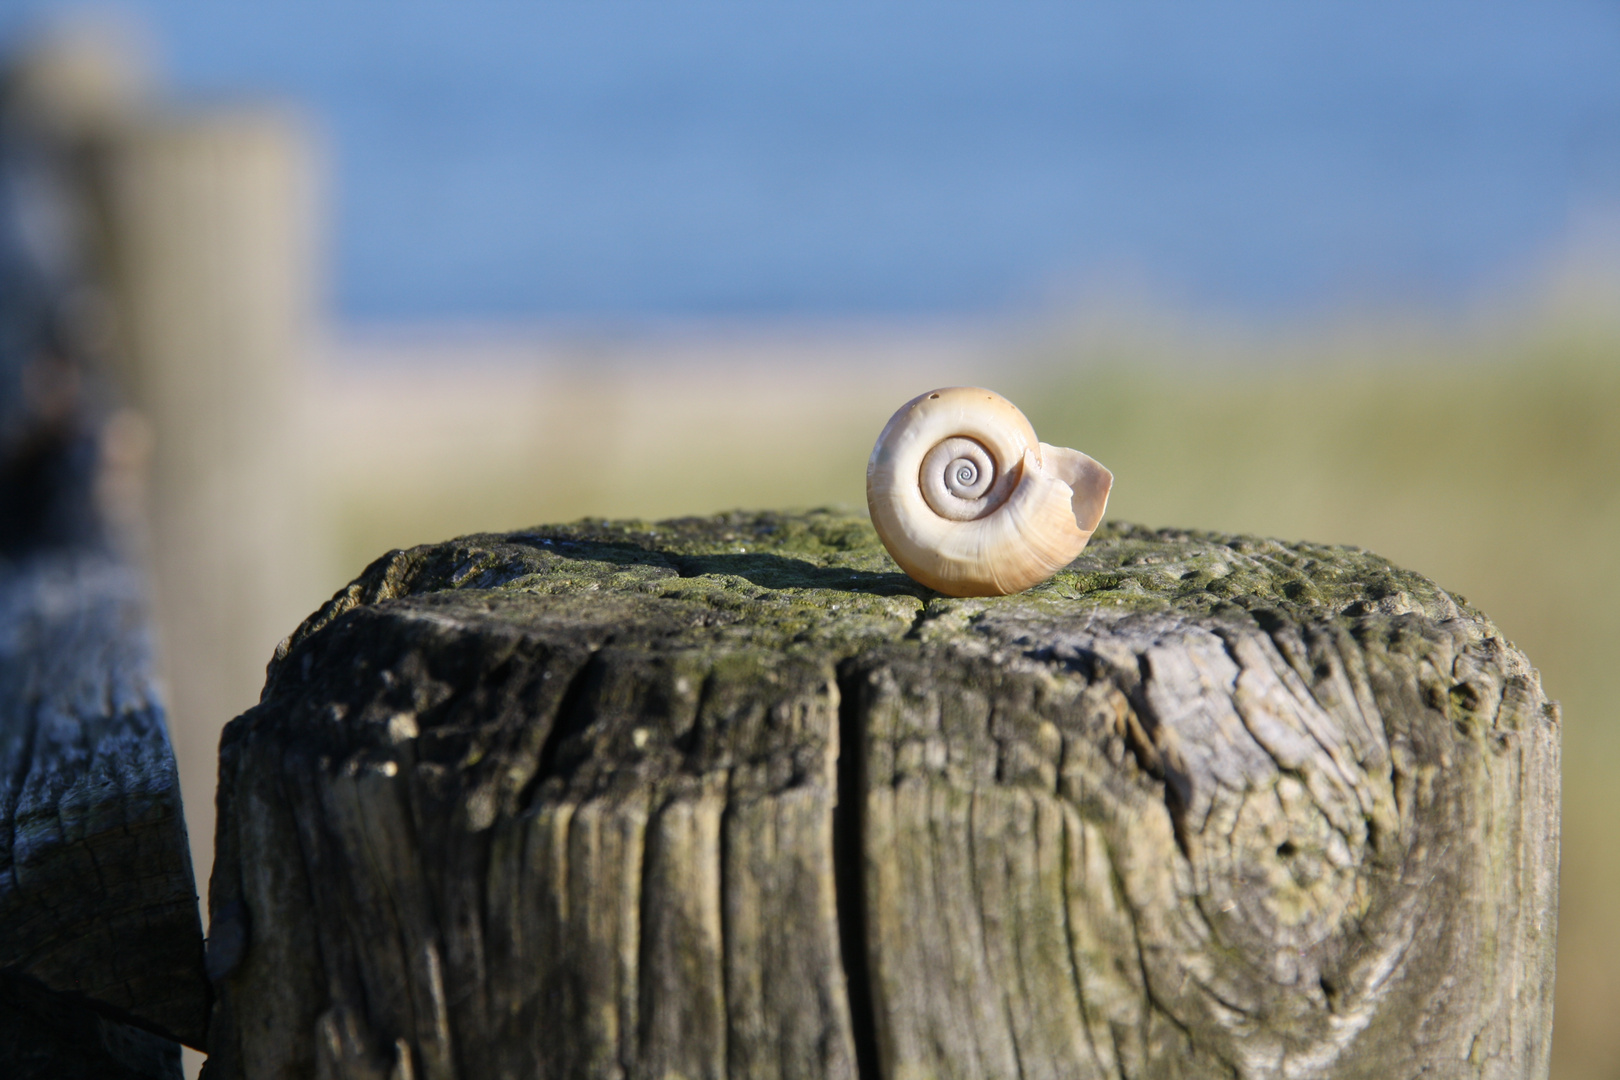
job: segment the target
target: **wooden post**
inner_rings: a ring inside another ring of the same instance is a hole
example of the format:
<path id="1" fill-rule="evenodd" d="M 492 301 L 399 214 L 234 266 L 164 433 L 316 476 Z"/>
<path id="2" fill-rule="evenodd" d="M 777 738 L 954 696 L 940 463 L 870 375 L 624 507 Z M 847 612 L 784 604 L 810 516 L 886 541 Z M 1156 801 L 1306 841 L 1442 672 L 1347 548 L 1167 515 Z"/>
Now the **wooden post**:
<path id="1" fill-rule="evenodd" d="M 0 1059 L 14 1063 L 9 1078 L 78 1076 L 63 1063 L 74 1055 L 86 1055 L 86 1076 L 116 1075 L 112 1062 L 151 1061 L 150 1077 L 168 1076 L 158 1065 L 172 1060 L 173 1076 L 179 1076 L 178 1041 L 203 1046 L 209 993 L 202 969 L 202 935 L 179 788 L 152 659 L 144 583 L 136 570 L 106 550 L 84 545 L 0 558 Z M 21 1067 L 31 1045 L 43 1056 L 35 1070 Z"/>
<path id="2" fill-rule="evenodd" d="M 315 295 L 313 156 L 308 135 L 293 117 L 269 108 L 233 106 L 186 109 L 162 103 L 136 39 L 114 21 L 69 22 L 19 58 L 11 83 L 18 106 L 48 135 L 59 160 L 50 193 L 63 212 L 94 302 L 67 322 L 98 331 L 106 367 L 122 375 L 121 397 L 135 408 L 119 419 L 128 442 L 151 444 L 122 501 L 144 525 L 143 555 L 152 568 L 162 662 L 172 709 L 170 729 L 191 819 L 194 863 L 206 873 L 210 860 L 218 733 L 227 719 L 252 702 L 262 681 L 263 659 L 282 634 L 323 595 L 324 544 L 312 518 L 305 435 L 306 371 Z"/>
<path id="3" fill-rule="evenodd" d="M 311 519 L 309 474 L 302 456 L 306 366 L 314 296 L 312 162 L 307 138 L 290 117 L 264 109 L 147 113 L 126 126 L 107 156 L 102 181 L 115 293 L 125 339 L 133 398 L 154 432 L 151 471 L 151 559 L 156 573 L 158 614 L 173 701 L 176 752 L 191 814 L 197 864 L 208 867 L 217 740 L 224 721 L 255 700 L 266 654 L 319 596 L 320 541 Z"/>
<path id="4" fill-rule="evenodd" d="M 261 703 L 231 723 L 223 739 L 209 962 L 217 981 L 208 1077 L 728 1077 L 735 1078 L 1544 1077 L 1548 1068 L 1558 847 L 1558 715 L 1532 668 L 1483 615 L 1426 580 L 1358 549 L 1106 525 L 1076 564 L 1033 592 L 998 599 L 944 599 L 898 574 L 864 521 L 820 512 L 542 528 L 391 553 L 309 619 L 276 655 Z"/>
<path id="5" fill-rule="evenodd" d="M 92 318 L 100 286 L 90 266 L 76 169 L 86 151 L 86 109 L 48 93 L 60 67 L 10 73 L 0 104 L 0 1058 L 6 1078 L 179 1080 L 179 1040 L 201 1047 L 209 1011 L 199 914 L 178 784 L 153 657 L 145 577 L 128 558 L 104 496 L 128 464 L 126 426 L 115 414 Z"/>

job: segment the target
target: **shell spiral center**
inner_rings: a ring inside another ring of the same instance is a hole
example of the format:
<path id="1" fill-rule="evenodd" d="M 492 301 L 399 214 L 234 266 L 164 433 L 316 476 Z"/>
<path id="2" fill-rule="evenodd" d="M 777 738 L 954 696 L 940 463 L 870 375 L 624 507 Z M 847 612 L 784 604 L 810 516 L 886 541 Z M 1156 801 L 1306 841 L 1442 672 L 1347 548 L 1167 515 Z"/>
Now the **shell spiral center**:
<path id="1" fill-rule="evenodd" d="M 993 456 L 983 444 L 967 436 L 952 436 L 935 445 L 923 459 L 919 479 L 925 500 L 935 513 L 950 520 L 974 520 L 992 512 L 1005 500 L 1004 485 L 997 485 L 999 471 Z"/>

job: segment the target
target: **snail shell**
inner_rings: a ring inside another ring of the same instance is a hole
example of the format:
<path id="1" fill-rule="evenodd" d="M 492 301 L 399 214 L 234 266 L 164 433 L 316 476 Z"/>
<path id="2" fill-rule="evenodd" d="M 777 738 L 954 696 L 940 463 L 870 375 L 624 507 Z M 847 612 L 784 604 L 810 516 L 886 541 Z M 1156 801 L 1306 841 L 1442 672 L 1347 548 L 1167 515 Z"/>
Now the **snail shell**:
<path id="1" fill-rule="evenodd" d="M 1113 480 L 1111 472 L 1082 452 L 1041 443 L 1023 413 L 1002 396 L 981 388 L 949 386 L 917 396 L 896 411 L 879 436 L 867 467 L 867 495 L 871 519 L 885 547 L 905 572 L 920 583 L 951 596 L 1001 595 L 1021 591 L 1046 580 L 1079 555 L 1101 520 Z"/>

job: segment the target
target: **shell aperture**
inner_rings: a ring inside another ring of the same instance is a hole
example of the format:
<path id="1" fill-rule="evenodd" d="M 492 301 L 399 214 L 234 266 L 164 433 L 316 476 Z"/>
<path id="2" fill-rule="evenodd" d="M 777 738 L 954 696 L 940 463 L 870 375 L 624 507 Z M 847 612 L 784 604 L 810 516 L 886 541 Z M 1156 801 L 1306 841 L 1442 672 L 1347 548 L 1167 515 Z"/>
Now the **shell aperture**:
<path id="1" fill-rule="evenodd" d="M 922 394 L 900 407 L 880 434 L 867 467 L 867 495 L 872 522 L 889 553 L 907 574 L 928 587 L 951 596 L 1003 595 L 1044 582 L 1078 555 L 1102 519 L 1113 475 L 1084 453 L 1040 443 L 1026 417 L 1007 399 L 979 387 L 948 387 Z"/>

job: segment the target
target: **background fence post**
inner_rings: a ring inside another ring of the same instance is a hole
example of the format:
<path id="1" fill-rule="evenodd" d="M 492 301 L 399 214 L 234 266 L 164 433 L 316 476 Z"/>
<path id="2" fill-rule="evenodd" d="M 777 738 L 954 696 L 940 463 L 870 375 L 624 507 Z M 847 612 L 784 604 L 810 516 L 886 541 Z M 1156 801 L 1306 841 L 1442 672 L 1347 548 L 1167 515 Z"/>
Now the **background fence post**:
<path id="1" fill-rule="evenodd" d="M 165 668 L 170 678 L 176 752 L 189 813 L 195 862 L 203 875 L 210 864 L 217 739 L 224 722 L 253 703 L 262 682 L 264 659 L 313 602 L 322 532 L 312 524 L 304 431 L 307 361 L 314 311 L 314 172 L 310 139 L 293 117 L 267 109 L 223 108 L 191 113 L 149 113 L 126 130 L 108 155 L 102 175 L 111 267 L 134 400 L 154 431 L 150 476 L 150 543 Z"/>

